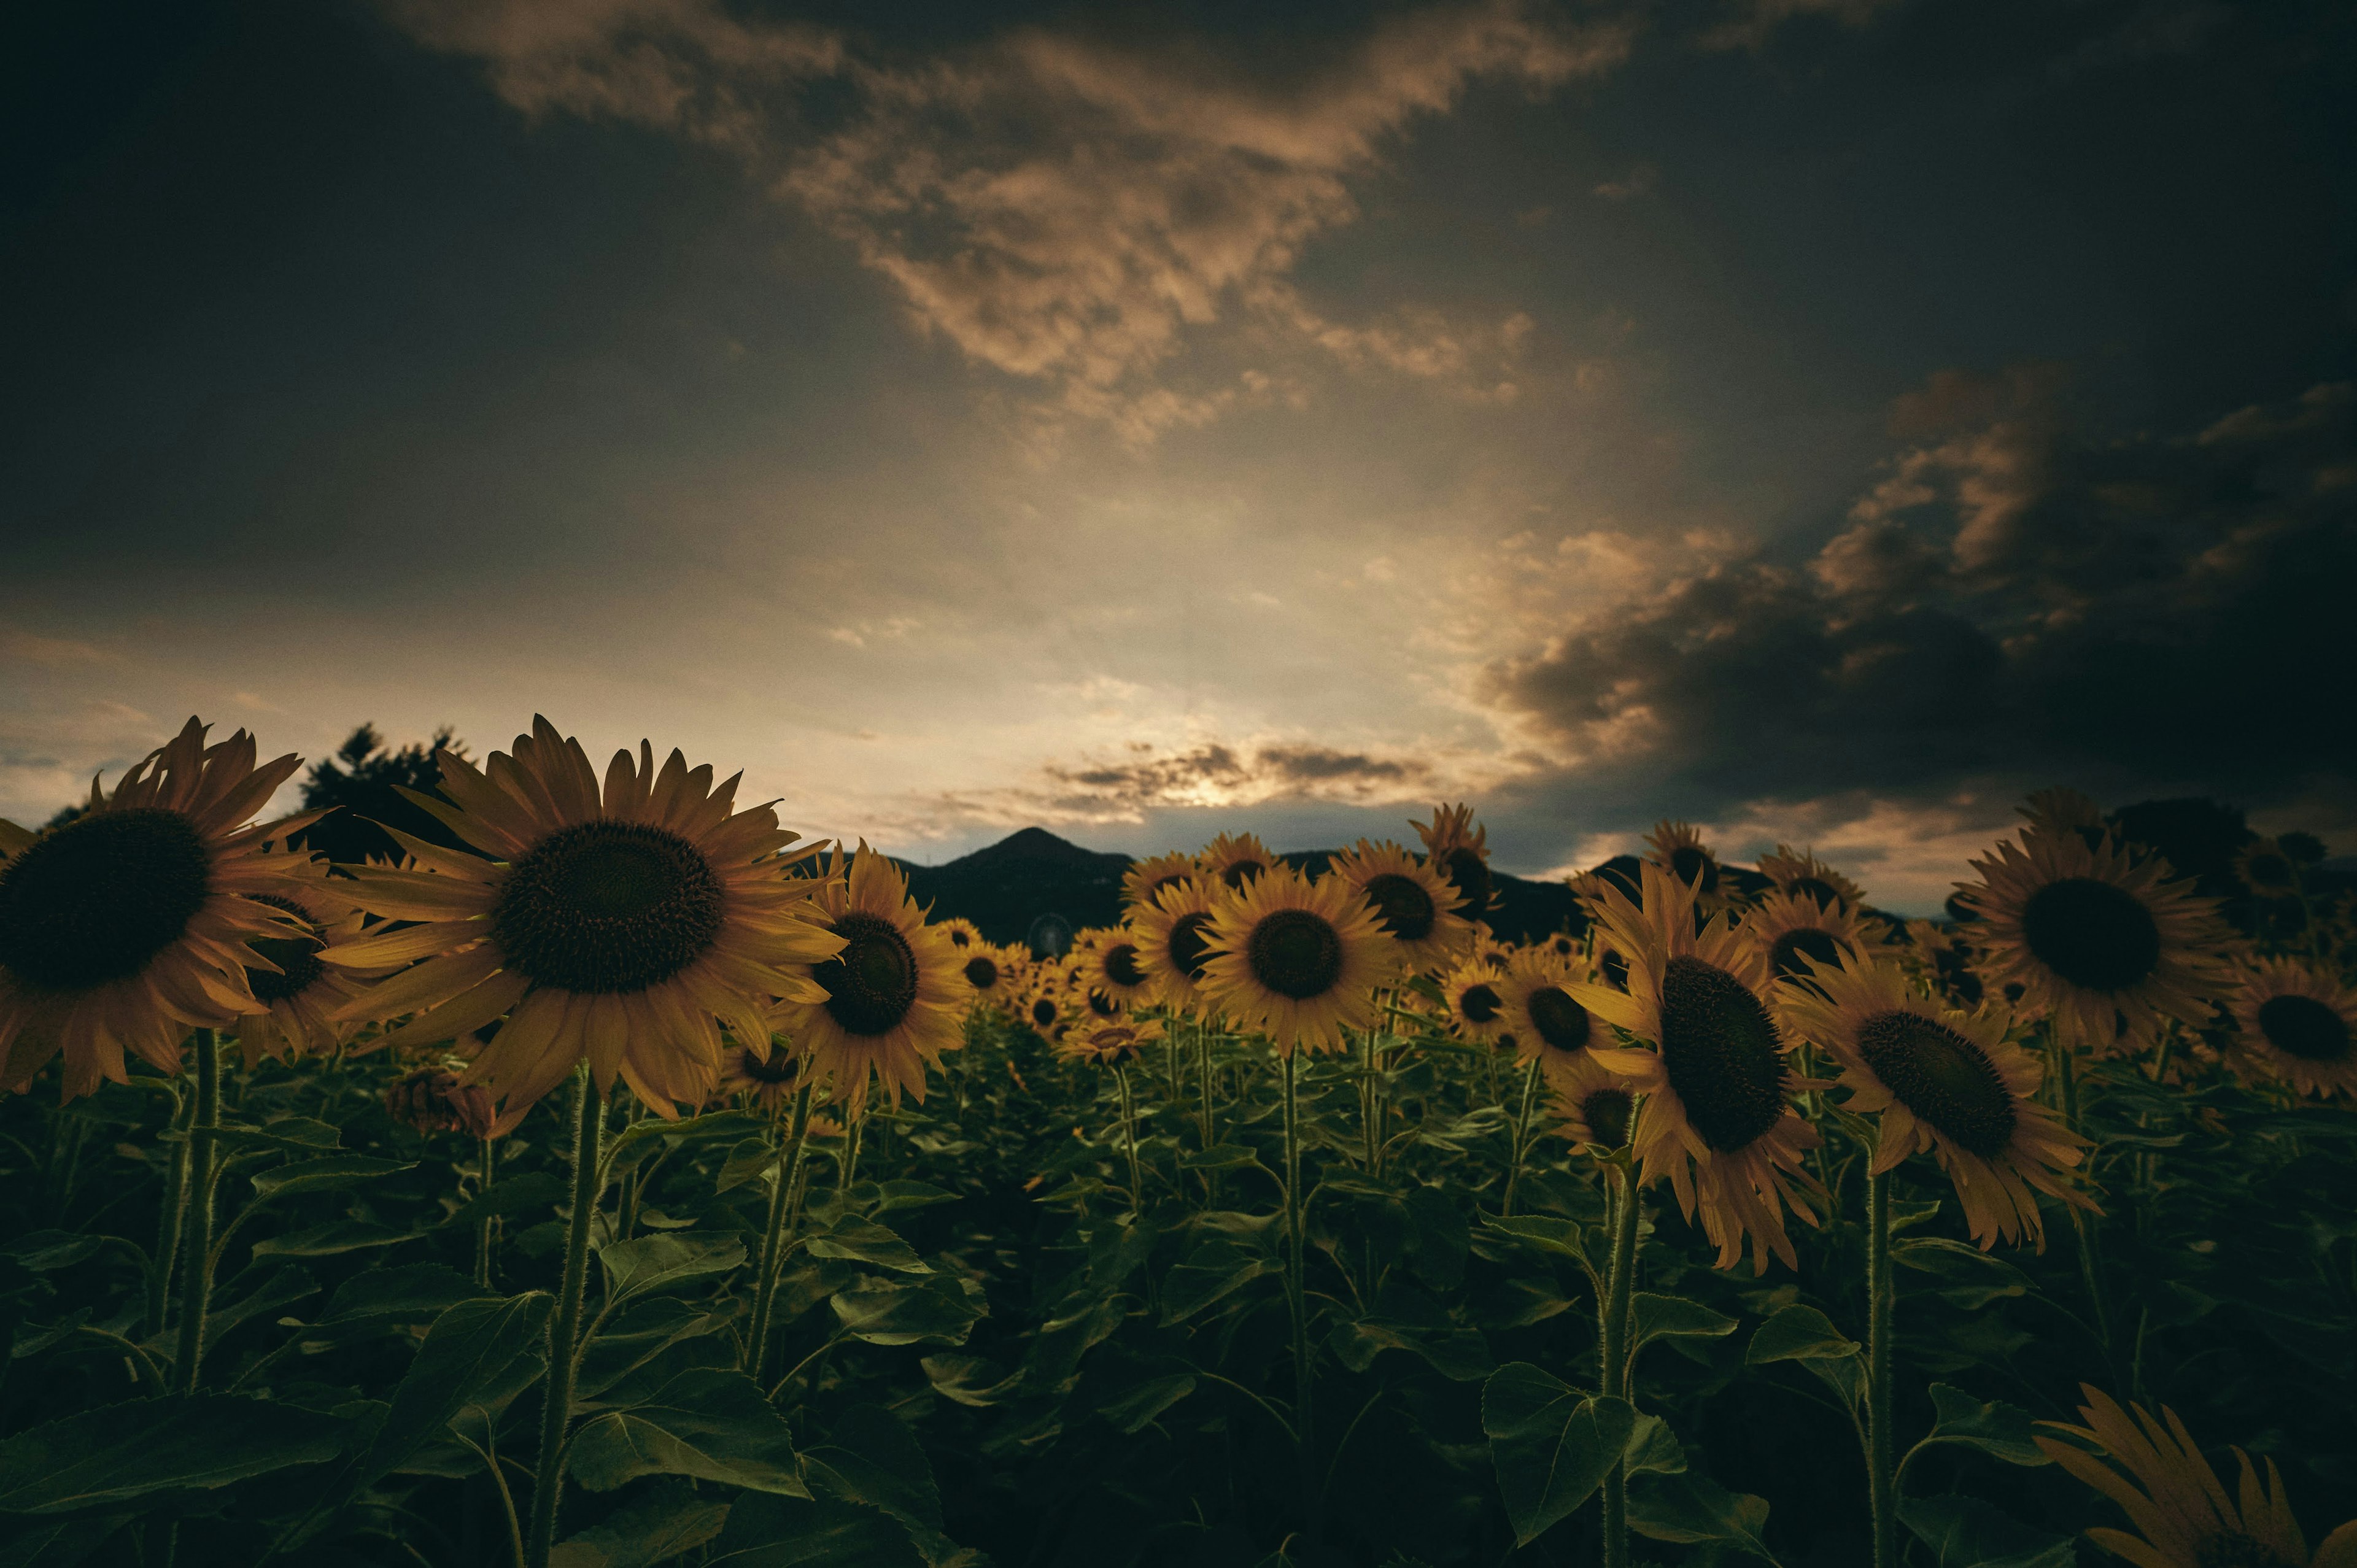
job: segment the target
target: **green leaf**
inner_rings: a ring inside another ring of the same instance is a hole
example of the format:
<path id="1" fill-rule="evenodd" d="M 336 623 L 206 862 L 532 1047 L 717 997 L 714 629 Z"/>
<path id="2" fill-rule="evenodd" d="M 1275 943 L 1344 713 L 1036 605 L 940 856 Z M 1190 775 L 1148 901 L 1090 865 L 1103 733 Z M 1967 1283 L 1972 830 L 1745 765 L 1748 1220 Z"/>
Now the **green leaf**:
<path id="1" fill-rule="evenodd" d="M 1097 1412 L 1125 1435 L 1134 1435 L 1154 1422 L 1163 1412 L 1192 1393 L 1198 1385 L 1198 1380 L 1189 1374 L 1174 1374 L 1149 1380 L 1097 1407 Z"/>
<path id="2" fill-rule="evenodd" d="M 900 1273 L 920 1274 L 932 1272 L 900 1236 L 888 1227 L 856 1217 L 845 1216 L 826 1231 L 810 1236 L 804 1245 L 813 1256 L 857 1262 Z"/>
<path id="3" fill-rule="evenodd" d="M 135 1516 L 127 1514 L 76 1514 L 61 1517 L 24 1517 L 0 1522 L 0 1559 L 14 1568 L 71 1568 L 84 1562 Z"/>
<path id="4" fill-rule="evenodd" d="M 342 1154 L 305 1160 L 298 1160 L 255 1174 L 251 1182 L 260 1197 L 275 1198 L 316 1191 L 332 1190 L 356 1186 L 416 1168 L 416 1162 L 404 1162 L 352 1154 Z"/>
<path id="5" fill-rule="evenodd" d="M 726 1193 L 766 1175 L 784 1158 L 785 1151 L 763 1135 L 743 1140 L 731 1150 L 719 1173 L 715 1185 L 715 1193 Z"/>
<path id="6" fill-rule="evenodd" d="M 675 1297 L 649 1297 L 622 1309 L 584 1352 L 576 1377 L 576 1401 L 607 1404 L 630 1402 L 627 1392 L 610 1401 L 604 1396 L 628 1383 L 643 1384 L 651 1369 L 660 1365 L 673 1346 L 717 1335 L 729 1326 L 734 1316 L 732 1311 L 714 1311 Z M 683 1364 L 670 1367 L 656 1382 L 656 1387 L 689 1367 Z"/>
<path id="7" fill-rule="evenodd" d="M 878 1214 L 929 1207 L 959 1200 L 959 1194 L 924 1182 L 906 1179 L 895 1179 L 882 1183 L 874 1210 Z"/>
<path id="8" fill-rule="evenodd" d="M 1899 1500 L 1900 1520 L 1930 1549 L 1937 1568 L 2073 1568 L 2076 1559 L 2072 1540 L 2035 1530 L 1978 1498 L 1953 1495 Z"/>
<path id="9" fill-rule="evenodd" d="M 726 1526 L 705 1560 L 705 1568 L 930 1568 L 902 1523 L 885 1512 L 831 1496 L 804 1500 L 783 1497 L 757 1495 L 742 1498 L 732 1507 Z"/>
<path id="10" fill-rule="evenodd" d="M 1682 1445 L 1666 1422 L 1657 1416 L 1641 1413 L 1626 1450 L 1626 1462 L 1630 1473 L 1651 1472 L 1674 1474 L 1684 1471 L 1688 1466 Z"/>
<path id="11" fill-rule="evenodd" d="M 1942 1283 L 1931 1293 L 1963 1310 L 1976 1311 L 1996 1300 L 2026 1294 L 2030 1286 L 2028 1276 L 2011 1263 L 1958 1241 L 1945 1238 L 1927 1237 L 1895 1241 L 1892 1250 L 1893 1263 L 1931 1275 Z"/>
<path id="12" fill-rule="evenodd" d="M 1501 1368 L 1483 1386 L 1482 1420 L 1503 1500 L 1519 1545 L 1525 1546 L 1576 1510 L 1596 1490 L 1621 1455 L 1636 1425 L 1636 1412 L 1625 1401 L 1587 1396 L 1530 1363 L 1513 1362 Z"/>
<path id="13" fill-rule="evenodd" d="M 529 1172 L 495 1181 L 489 1188 L 479 1192 L 441 1223 L 447 1228 L 470 1228 L 488 1219 L 530 1212 L 541 1212 L 565 1204 L 568 1200 L 570 1182 L 552 1172 Z"/>
<path id="14" fill-rule="evenodd" d="M 2051 1463 L 2033 1441 L 2034 1423 L 2029 1412 L 2001 1402 L 1982 1402 L 1962 1390 L 1937 1381 L 1929 1386 L 1936 1414 L 1935 1428 L 1917 1447 L 1936 1444 L 1953 1444 L 1973 1447 L 2018 1466 L 2038 1466 Z"/>
<path id="15" fill-rule="evenodd" d="M 1261 1251 L 1222 1237 L 1201 1242 L 1182 1262 L 1170 1269 L 1162 1282 L 1162 1326 L 1167 1327 L 1185 1320 L 1227 1296 L 1256 1278 L 1277 1272 L 1278 1265 Z"/>
<path id="16" fill-rule="evenodd" d="M 229 1394 L 173 1394 L 83 1412 L 16 1434 L 0 1444 L 0 1512 L 47 1514 L 108 1506 L 173 1491 L 210 1489 L 285 1467 L 329 1460 L 341 1446 L 349 1423 L 335 1417 L 280 1402 Z"/>
<path id="17" fill-rule="evenodd" d="M 1232 1144 L 1222 1144 L 1181 1156 L 1180 1165 L 1185 1169 L 1200 1171 L 1223 1171 L 1245 1167 L 1258 1163 L 1257 1154 L 1248 1146 Z"/>
<path id="18" fill-rule="evenodd" d="M 318 1281 L 300 1265 L 289 1264 L 280 1267 L 248 1294 L 231 1304 L 214 1308 L 204 1322 L 204 1340 L 208 1349 L 245 1321 L 286 1308 L 317 1292 Z M 240 1278 L 249 1276 L 253 1271 L 249 1269 Z"/>
<path id="19" fill-rule="evenodd" d="M 1421 1185 L 1412 1187 L 1404 1197 L 1413 1226 L 1409 1266 L 1420 1280 L 1433 1288 L 1452 1290 L 1461 1284 L 1470 1244 L 1470 1228 L 1458 1202 L 1436 1186 Z"/>
<path id="20" fill-rule="evenodd" d="M 1631 1530 L 1651 1539 L 1678 1543 L 1717 1543 L 1776 1562 L 1763 1541 L 1770 1505 L 1754 1495 L 1731 1493 L 1701 1473 L 1689 1469 L 1674 1474 L 1648 1473 L 1631 1477 L 1628 1497 L 1628 1517 Z"/>
<path id="21" fill-rule="evenodd" d="M 1676 1337 L 1720 1337 L 1733 1333 L 1738 1321 L 1682 1296 L 1637 1292 L 1630 1297 L 1631 1316 L 1631 1356 L 1655 1338 Z"/>
<path id="22" fill-rule="evenodd" d="M 326 1313 L 313 1327 L 328 1327 L 364 1323 L 431 1322 L 448 1307 L 461 1301 L 492 1296 L 494 1293 L 440 1263 L 416 1263 L 393 1268 L 372 1270 L 352 1276 L 334 1292 Z"/>
<path id="23" fill-rule="evenodd" d="M 985 1309 L 976 1294 L 969 1293 L 963 1282 L 942 1273 L 904 1282 L 875 1280 L 839 1292 L 830 1298 L 830 1305 L 847 1333 L 866 1342 L 882 1345 L 906 1345 L 927 1339 L 962 1345 Z"/>
<path id="24" fill-rule="evenodd" d="M 1328 1341 L 1344 1365 L 1354 1372 L 1363 1371 L 1383 1349 L 1403 1349 L 1419 1356 L 1442 1375 L 1457 1381 L 1476 1381 L 1489 1378 L 1497 1367 L 1484 1337 L 1474 1329 L 1446 1326 L 1426 1327 L 1372 1320 L 1337 1322 Z"/>
<path id="25" fill-rule="evenodd" d="M 694 1233 L 657 1233 L 599 1248 L 598 1257 L 605 1274 L 608 1300 L 617 1302 L 653 1291 L 666 1289 L 694 1279 L 727 1273 L 743 1264 L 746 1256 L 742 1239 L 733 1236 Z"/>
<path id="26" fill-rule="evenodd" d="M 974 1408 L 988 1408 L 1008 1398 L 1021 1384 L 1025 1376 L 1020 1369 L 1011 1374 L 990 1361 L 978 1357 L 937 1355 L 923 1358 L 920 1364 L 935 1392 L 957 1403 Z"/>
<path id="27" fill-rule="evenodd" d="M 1585 1263 L 1588 1262 L 1583 1229 L 1574 1221 L 1555 1217 L 1536 1215 L 1501 1218 L 1482 1215 L 1484 1233 L 1502 1236 L 1534 1249 L 1562 1255 Z"/>
<path id="28" fill-rule="evenodd" d="M 1862 1347 L 1841 1333 L 1819 1309 L 1798 1304 L 1786 1306 L 1770 1316 L 1755 1333 L 1746 1354 L 1747 1364 L 1759 1365 L 1781 1360 L 1820 1360 L 1858 1356 Z"/>
<path id="29" fill-rule="evenodd" d="M 328 1256 L 394 1245 L 419 1238 L 420 1232 L 400 1230 L 370 1222 L 342 1219 L 277 1236 L 266 1237 L 255 1242 L 251 1250 L 253 1257 L 310 1257 Z"/>
<path id="30" fill-rule="evenodd" d="M 267 1148 L 310 1154 L 339 1147 L 340 1131 L 331 1124 L 315 1119 L 291 1116 L 275 1119 L 262 1126 L 225 1124 L 217 1129 L 216 1135 L 223 1144 L 235 1147 Z"/>
<path id="31" fill-rule="evenodd" d="M 590 1490 L 608 1491 L 648 1474 L 679 1475 L 759 1491 L 807 1498 L 788 1425 L 748 1378 L 731 1370 L 701 1368 L 675 1377 L 652 1401 L 625 1412 L 609 1412 L 587 1422 L 573 1441 L 570 1473 Z"/>
<path id="32" fill-rule="evenodd" d="M 12 1259 L 24 1268 L 36 1273 L 56 1272 L 84 1261 L 108 1247 L 113 1239 L 101 1235 L 88 1235 L 47 1229 L 18 1237 L 0 1251 L 0 1255 Z"/>
<path id="33" fill-rule="evenodd" d="M 583 1531 L 554 1548 L 548 1568 L 647 1568 L 673 1560 L 716 1538 L 722 1530 L 730 1511 L 728 1503 L 698 1495 L 683 1483 L 664 1483 L 608 1518 L 602 1524 Z"/>
<path id="34" fill-rule="evenodd" d="M 535 1292 L 511 1297 L 462 1302 L 445 1310 L 434 1321 L 418 1353 L 394 1393 L 389 1412 L 349 1481 L 352 1488 L 365 1487 L 390 1471 L 429 1438 L 437 1436 L 457 1415 L 509 1380 L 519 1362 L 535 1361 L 552 1304 L 550 1295 Z"/>
<path id="35" fill-rule="evenodd" d="M 857 1404 L 832 1424 L 824 1443 L 813 1444 L 805 1455 L 810 1478 L 823 1491 L 844 1499 L 877 1508 L 929 1531 L 942 1528 L 941 1502 L 930 1463 L 918 1441 L 903 1423 L 882 1407 Z"/>

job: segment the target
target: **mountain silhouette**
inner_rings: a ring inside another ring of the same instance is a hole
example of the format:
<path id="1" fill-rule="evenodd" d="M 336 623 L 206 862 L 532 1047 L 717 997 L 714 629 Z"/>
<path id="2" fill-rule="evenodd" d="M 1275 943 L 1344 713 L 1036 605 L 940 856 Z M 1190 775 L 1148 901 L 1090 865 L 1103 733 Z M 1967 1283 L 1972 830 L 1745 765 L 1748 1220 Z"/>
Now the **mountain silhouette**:
<path id="1" fill-rule="evenodd" d="M 961 917 L 973 922 L 989 940 L 1010 945 L 1021 941 L 1042 916 L 1058 916 L 1074 929 L 1115 924 L 1122 916 L 1121 879 L 1133 859 L 1122 854 L 1091 851 L 1038 827 L 1028 827 L 998 842 L 937 866 L 901 863 L 914 897 L 937 920 Z M 1495 873 L 1490 925 L 1502 938 L 1527 942 L 1566 929 L 1577 932 L 1585 929 L 1582 912 L 1566 886 Z M 1286 862 L 1312 873 L 1321 871 L 1334 851 L 1286 854 Z"/>

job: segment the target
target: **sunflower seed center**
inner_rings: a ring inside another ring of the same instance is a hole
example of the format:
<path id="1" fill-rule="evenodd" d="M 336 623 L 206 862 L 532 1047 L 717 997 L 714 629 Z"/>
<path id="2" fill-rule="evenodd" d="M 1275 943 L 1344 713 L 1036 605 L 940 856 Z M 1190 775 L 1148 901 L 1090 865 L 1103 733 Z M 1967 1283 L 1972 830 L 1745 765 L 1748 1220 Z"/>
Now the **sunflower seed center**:
<path id="1" fill-rule="evenodd" d="M 1140 965 L 1138 950 L 1134 944 L 1125 942 L 1114 945 L 1105 950 L 1103 966 L 1106 975 L 1121 987 L 1133 988 L 1144 985 L 1147 978 Z"/>
<path id="2" fill-rule="evenodd" d="M 1172 926 L 1168 943 L 1168 953 L 1172 963 L 1191 980 L 1199 980 L 1203 976 L 1211 950 L 1209 939 L 1205 934 L 1213 918 L 1206 912 L 1193 911 L 1179 918 Z"/>
<path id="3" fill-rule="evenodd" d="M 1043 1029 L 1052 1025 L 1058 1016 L 1058 1009 L 1055 1003 L 1046 998 L 1040 998 L 1033 1002 L 1030 1008 L 1030 1015 L 1036 1027 Z"/>
<path id="4" fill-rule="evenodd" d="M 1264 988 L 1297 1001 L 1310 999 L 1328 993 L 1341 978 L 1343 953 L 1340 934 L 1324 917 L 1306 909 L 1289 908 L 1275 911 L 1255 923 L 1245 943 L 1246 961 L 1254 978 Z"/>
<path id="5" fill-rule="evenodd" d="M 1782 1065 L 1776 1026 L 1752 991 L 1723 969 L 1687 955 L 1668 960 L 1660 983 L 1661 1049 L 1668 1083 L 1684 1103 L 1686 1118 L 1710 1148 L 1722 1153 L 1740 1152 L 1773 1128 L 1783 1115 Z"/>
<path id="6" fill-rule="evenodd" d="M 2269 1042 L 2284 1053 L 2305 1061 L 2339 1062 L 2350 1058 L 2352 1047 L 2350 1025 L 2337 1010 L 2312 997 L 2298 994 L 2282 994 L 2268 999 L 2258 1008 L 2257 1022 Z"/>
<path id="7" fill-rule="evenodd" d="M 1633 1099 L 1627 1090 L 1609 1086 L 1590 1090 L 1579 1102 L 1580 1118 L 1588 1128 L 1593 1142 L 1613 1149 L 1626 1144 Z"/>
<path id="8" fill-rule="evenodd" d="M 251 967 L 244 969 L 249 986 L 257 1000 L 266 1004 L 290 999 L 299 995 L 324 974 L 324 967 L 315 956 L 325 944 L 313 936 L 293 936 L 248 938 L 246 945 L 278 968 L 276 972 Z M 279 909 L 309 924 L 311 916 L 293 901 L 275 895 L 253 895 L 253 900 Z"/>
<path id="9" fill-rule="evenodd" d="M 1404 941 L 1419 941 L 1429 936 L 1436 922 L 1437 908 L 1427 890 L 1413 878 L 1397 873 L 1384 873 L 1369 879 L 1363 889 L 1372 903 L 1380 924 L 1393 938 Z"/>
<path id="10" fill-rule="evenodd" d="M 1684 845 L 1672 852 L 1669 858 L 1672 871 L 1678 879 L 1705 893 L 1716 891 L 1719 878 L 1719 868 L 1708 853 L 1695 846 Z"/>
<path id="11" fill-rule="evenodd" d="M 1867 1066 L 1907 1110 L 1954 1144 L 1983 1158 L 1994 1158 L 2010 1144 L 2018 1120 L 2012 1099 L 1994 1064 L 1977 1044 L 1941 1022 L 1908 1011 L 1895 1010 L 1871 1015 L 1857 1030 L 1857 1047 Z"/>
<path id="12" fill-rule="evenodd" d="M 0 870 L 0 965 L 38 991 L 80 991 L 135 976 L 184 934 L 210 890 L 210 858 L 193 823 L 178 811 L 135 808 L 86 814 L 38 838 Z"/>
<path id="13" fill-rule="evenodd" d="M 741 1070 L 746 1078 L 763 1084 L 780 1084 L 792 1082 L 798 1075 L 800 1061 L 791 1050 L 773 1048 L 767 1058 L 758 1058 L 749 1049 L 745 1053 Z"/>
<path id="14" fill-rule="evenodd" d="M 1498 1018 L 1501 1008 L 1501 998 L 1495 989 L 1487 983 L 1477 983 L 1466 988 L 1458 998 L 1458 1011 L 1466 1020 L 1476 1025 L 1485 1025 Z"/>
<path id="15" fill-rule="evenodd" d="M 1090 1011 L 1098 1017 L 1109 1019 L 1118 1018 L 1123 1011 L 1121 1003 L 1102 990 L 1092 989 L 1087 993 L 1086 1001 Z"/>
<path id="16" fill-rule="evenodd" d="M 1584 1049 L 1588 1044 L 1593 1021 L 1586 1009 L 1561 989 L 1553 985 L 1540 987 L 1531 994 L 1526 1004 L 1532 1022 L 1544 1045 L 1558 1051 L 1568 1052 Z"/>
<path id="17" fill-rule="evenodd" d="M 1239 889 L 1246 883 L 1257 877 L 1264 868 L 1258 862 L 1247 858 L 1232 862 L 1222 869 L 1220 874 L 1222 882 L 1231 889 Z"/>
<path id="18" fill-rule="evenodd" d="M 2271 854 L 2253 856 L 2246 864 L 2246 880 L 2255 887 L 2275 889 L 2292 886 L 2296 879 L 2290 863 L 2283 857 Z"/>
<path id="19" fill-rule="evenodd" d="M 2068 983 L 2086 990 L 2109 993 L 2125 990 L 2148 978 L 2159 965 L 2160 935 L 2151 912 L 2134 894 L 2112 883 L 2087 877 L 2060 879 L 2039 889 L 2026 903 L 2022 918 L 2024 940 L 2033 956 Z"/>
<path id="20" fill-rule="evenodd" d="M 813 978 L 828 992 L 827 1012 L 847 1034 L 863 1036 L 883 1036 L 900 1025 L 913 1005 L 918 991 L 917 964 L 906 938 L 893 922 L 866 911 L 852 910 L 836 918 L 833 930 L 845 941 L 841 952 L 813 968 Z"/>
<path id="21" fill-rule="evenodd" d="M 561 828 L 544 838 L 512 865 L 492 912 L 492 933 L 510 964 L 539 985 L 582 993 L 618 993 L 643 991 L 673 978 L 709 950 L 723 925 L 724 901 L 717 875 L 698 848 L 675 833 L 648 824 L 600 820 Z"/>
<path id="22" fill-rule="evenodd" d="M 998 967 L 986 956 L 977 956 L 968 960 L 963 968 L 963 973 L 969 984 L 977 991 L 988 990 L 996 984 L 998 980 Z"/>

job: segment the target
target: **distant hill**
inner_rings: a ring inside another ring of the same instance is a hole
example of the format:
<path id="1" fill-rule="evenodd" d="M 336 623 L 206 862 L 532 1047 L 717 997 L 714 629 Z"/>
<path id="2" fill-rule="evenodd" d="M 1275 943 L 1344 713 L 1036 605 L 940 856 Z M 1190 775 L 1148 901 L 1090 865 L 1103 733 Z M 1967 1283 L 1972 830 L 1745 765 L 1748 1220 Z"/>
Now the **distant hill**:
<path id="1" fill-rule="evenodd" d="M 1121 918 L 1121 880 L 1132 859 L 1125 854 L 1090 851 L 1039 828 L 1031 827 L 963 857 L 932 867 L 902 863 L 913 896 L 937 920 L 963 916 L 996 943 L 1021 942 L 1041 915 L 1056 915 L 1074 928 L 1112 925 Z M 1489 921 L 1499 936 L 1528 942 L 1564 929 L 1583 929 L 1583 914 L 1566 886 L 1494 874 L 1495 903 Z M 1287 862 L 1311 871 L 1321 870 L 1333 852 L 1318 851 L 1286 855 Z"/>

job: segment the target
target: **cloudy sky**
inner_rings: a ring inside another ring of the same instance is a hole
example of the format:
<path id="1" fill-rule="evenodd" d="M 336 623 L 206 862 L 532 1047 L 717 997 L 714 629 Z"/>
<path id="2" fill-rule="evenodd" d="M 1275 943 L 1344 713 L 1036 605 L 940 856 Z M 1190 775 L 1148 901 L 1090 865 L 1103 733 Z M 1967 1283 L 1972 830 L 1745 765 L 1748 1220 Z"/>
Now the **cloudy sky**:
<path id="1" fill-rule="evenodd" d="M 1670 814 L 1706 823 L 1726 854 L 1810 842 L 1895 908 L 1929 908 L 2025 789 L 2068 781 L 2111 801 L 2204 791 L 2357 849 L 2351 599 L 2357 566 L 2357 32 L 2346 5 L 2174 0 L 1480 0 L 1335 10 L 1224 4 L 791 7 L 749 0 L 258 0 L 44 8 L 10 50 L 0 188 L 0 815 L 38 821 L 197 714 L 316 756 L 365 718 L 398 739 L 452 724 L 479 754 L 544 713 L 598 751 L 644 736 L 746 775 L 791 825 L 938 860 L 1037 822 L 1092 846 L 1144 850 L 1250 825 L 1285 849 L 1394 832 L 1437 798 L 1476 800 L 1503 866 L 1531 875 L 1593 863 Z"/>

